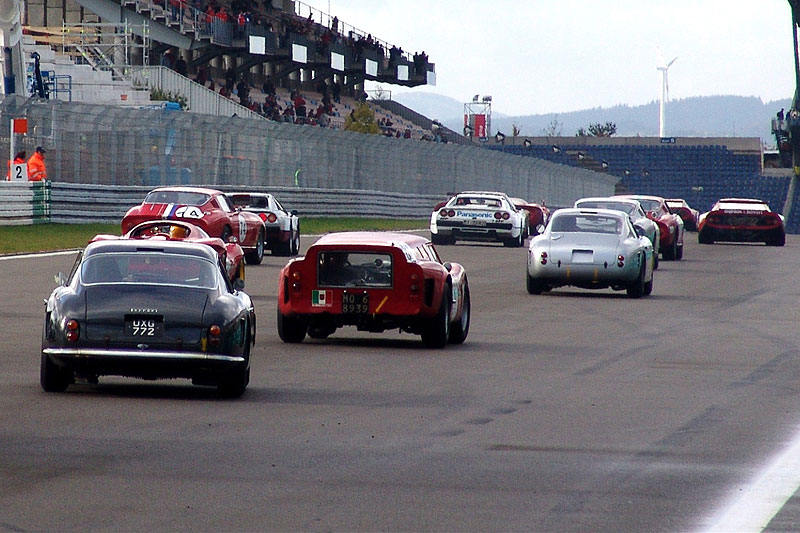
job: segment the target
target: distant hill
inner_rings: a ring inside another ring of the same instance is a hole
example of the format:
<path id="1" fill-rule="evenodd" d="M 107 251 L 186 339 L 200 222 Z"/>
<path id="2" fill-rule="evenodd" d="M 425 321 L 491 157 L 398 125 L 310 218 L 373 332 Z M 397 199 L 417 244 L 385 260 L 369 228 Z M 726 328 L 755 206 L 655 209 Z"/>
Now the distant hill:
<path id="1" fill-rule="evenodd" d="M 768 145 L 774 145 L 770 121 L 781 108 L 790 109 L 791 99 L 763 103 L 758 97 L 722 95 L 715 96 L 686 98 L 669 102 L 666 108 L 667 135 L 678 137 L 758 137 Z M 521 129 L 521 135 L 543 136 L 555 119 L 560 128 L 560 135 L 572 137 L 581 127 L 587 128 L 589 124 L 611 122 L 617 125 L 617 136 L 639 136 L 652 137 L 658 135 L 658 102 L 654 101 L 647 104 L 638 106 L 616 106 L 608 108 L 595 108 L 565 113 L 543 114 L 523 116 L 507 116 L 493 112 L 491 129 L 510 135 L 514 123 Z M 460 132 L 463 127 L 464 103 L 449 97 L 431 93 L 406 93 L 394 95 L 393 99 L 414 110 L 432 119 L 437 119 L 449 128 Z"/>

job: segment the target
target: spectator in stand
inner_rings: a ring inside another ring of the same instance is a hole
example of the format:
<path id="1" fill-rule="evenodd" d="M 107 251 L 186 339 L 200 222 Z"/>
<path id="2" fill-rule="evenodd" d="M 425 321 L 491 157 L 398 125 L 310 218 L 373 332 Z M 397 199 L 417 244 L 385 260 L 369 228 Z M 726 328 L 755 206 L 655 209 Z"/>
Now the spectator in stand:
<path id="1" fill-rule="evenodd" d="M 406 128 L 404 132 L 403 138 L 408 139 L 412 138 L 411 137 L 411 130 L 408 128 Z"/>
<path id="2" fill-rule="evenodd" d="M 216 88 L 215 83 L 212 79 L 209 85 L 208 89 L 212 91 L 216 91 Z"/>
<path id="3" fill-rule="evenodd" d="M 208 76 L 205 67 L 201 66 L 198 70 L 197 75 L 194 81 L 204 86 L 208 80 Z"/>
<path id="4" fill-rule="evenodd" d="M 40 146 L 35 149 L 34 153 L 27 162 L 28 170 L 28 177 L 29 181 L 42 181 L 47 180 L 46 166 L 44 160 L 45 149 Z"/>
<path id="5" fill-rule="evenodd" d="M 226 86 L 222 86 L 219 91 L 219 94 L 224 97 L 230 98 L 231 97 L 231 93 L 230 92 L 227 88 Z"/>
<path id="6" fill-rule="evenodd" d="M 187 64 L 183 57 L 179 54 L 174 64 L 174 68 L 175 72 L 185 77 L 188 77 L 188 69 Z"/>
<path id="7" fill-rule="evenodd" d="M 236 78 L 237 78 L 235 70 L 233 66 L 230 66 L 225 72 L 225 87 L 229 93 L 232 92 L 236 83 Z"/>
<path id="8" fill-rule="evenodd" d="M 250 88 L 246 81 L 244 77 L 239 81 L 236 87 L 238 96 L 240 100 L 241 105 L 245 106 L 249 105 L 249 94 Z"/>
<path id="9" fill-rule="evenodd" d="M 331 31 L 334 33 L 338 33 L 338 17 L 336 16 L 333 17 L 331 24 Z"/>
<path id="10" fill-rule="evenodd" d="M 293 101 L 295 112 L 296 117 L 304 119 L 307 116 L 306 111 L 306 102 L 298 91 L 297 93 L 296 91 Z"/>
<path id="11" fill-rule="evenodd" d="M 262 87 L 262 92 L 266 95 L 275 95 L 276 93 L 275 87 L 273 83 L 270 75 L 267 75 Z"/>
<path id="12" fill-rule="evenodd" d="M 282 118 L 283 122 L 293 123 L 295 120 L 295 115 L 293 105 L 289 104 L 284 110 L 282 114 Z"/>
<path id="13" fill-rule="evenodd" d="M 168 68 L 172 69 L 174 65 L 175 58 L 172 49 L 167 49 L 163 54 L 161 58 L 160 64 Z"/>
<path id="14" fill-rule="evenodd" d="M 338 80 L 333 84 L 332 89 L 332 94 L 334 102 L 339 103 L 341 102 L 340 97 L 341 99 L 341 88 L 342 90 L 341 84 Z"/>

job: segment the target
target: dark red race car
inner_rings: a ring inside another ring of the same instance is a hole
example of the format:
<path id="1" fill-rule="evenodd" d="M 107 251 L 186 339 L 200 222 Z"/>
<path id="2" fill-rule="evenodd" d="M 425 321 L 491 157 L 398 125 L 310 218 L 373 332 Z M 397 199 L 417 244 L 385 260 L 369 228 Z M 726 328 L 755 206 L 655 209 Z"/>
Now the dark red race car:
<path id="1" fill-rule="evenodd" d="M 142 204 L 129 209 L 122 221 L 122 232 L 125 233 L 141 222 L 152 220 L 182 220 L 198 226 L 212 237 L 218 237 L 227 242 L 233 237 L 245 252 L 245 258 L 248 264 L 260 264 L 264 255 L 266 232 L 264 223 L 258 215 L 236 208 L 227 196 L 219 190 L 196 187 L 165 187 L 156 189 L 147 194 Z"/>
<path id="2" fill-rule="evenodd" d="M 670 210 L 664 198 L 656 196 L 638 195 L 620 195 L 627 198 L 631 198 L 639 201 L 647 216 L 658 224 L 660 233 L 660 249 L 663 260 L 679 260 L 683 258 L 684 238 L 684 223 L 682 218 Z"/>
<path id="3" fill-rule="evenodd" d="M 785 246 L 785 230 L 784 217 L 780 214 L 772 211 L 764 201 L 756 199 L 730 198 L 724 198 L 716 202 L 710 211 L 700 215 L 698 227 L 698 241 L 702 244 L 712 244 L 718 241 L 749 242 L 763 242 L 771 246 Z"/>
<path id="4" fill-rule="evenodd" d="M 700 214 L 698 210 L 694 209 L 683 199 L 666 199 L 666 203 L 672 212 L 678 214 L 683 219 L 686 231 L 697 231 L 698 221 Z"/>
<path id="5" fill-rule="evenodd" d="M 529 214 L 528 219 L 528 234 L 533 235 L 537 234 L 536 228 L 540 225 L 546 226 L 550 216 L 550 210 L 545 206 L 541 204 L 533 203 L 527 201 L 521 198 L 511 198 L 512 202 L 517 209 L 525 211 Z"/>
<path id="6" fill-rule="evenodd" d="M 244 253 L 239 244 L 232 242 L 224 242 L 221 238 L 211 237 L 201 228 L 188 222 L 173 220 L 174 221 L 152 220 L 137 225 L 121 236 L 103 234 L 95 236 L 90 242 L 106 240 L 133 239 L 147 239 L 153 241 L 188 241 L 208 245 L 214 249 L 225 266 L 225 270 L 232 283 L 237 279 L 245 280 L 245 266 Z"/>
<path id="7" fill-rule="evenodd" d="M 463 343 L 467 336 L 470 323 L 470 293 L 465 271 L 459 263 L 443 263 L 430 240 L 417 235 L 385 232 L 346 232 L 325 235 L 310 247 L 305 256 L 291 260 L 280 272 L 278 292 L 277 325 L 280 338 L 287 343 L 299 343 L 307 336 L 323 340 L 343 326 L 356 326 L 360 331 L 381 332 L 392 328 L 421 335 L 424 345 L 434 348 Z"/>

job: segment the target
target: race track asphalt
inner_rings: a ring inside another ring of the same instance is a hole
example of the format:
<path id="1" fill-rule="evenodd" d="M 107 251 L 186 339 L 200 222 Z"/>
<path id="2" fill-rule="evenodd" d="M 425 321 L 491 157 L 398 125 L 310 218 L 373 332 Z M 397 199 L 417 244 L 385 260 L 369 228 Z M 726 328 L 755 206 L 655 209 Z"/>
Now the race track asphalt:
<path id="1" fill-rule="evenodd" d="M 800 312 L 800 236 L 789 236 L 785 248 L 744 245 L 699 245 L 691 232 L 682 262 L 661 261 L 651 297 L 633 301 L 621 293 L 564 288 L 538 296 L 527 295 L 524 278 L 526 250 L 479 243 L 437 247 L 443 259 L 465 265 L 472 293 L 472 326 L 465 345 L 426 350 L 416 336 L 394 332 L 378 334 L 341 330 L 328 339 L 287 346 L 279 340 L 275 326 L 277 275 L 286 258 L 267 256 L 262 265 L 247 267 L 246 289 L 257 303 L 258 327 L 250 387 L 240 400 L 219 400 L 214 391 L 179 380 L 151 382 L 102 377 L 99 385 L 78 384 L 59 394 L 43 393 L 38 382 L 43 303 L 58 271 L 69 272 L 73 254 L 0 260 L 0 531 L 58 530 L 203 531 L 686 531 L 709 528 L 724 505 L 793 440 L 800 424 Z M 771 520 L 770 530 L 800 530 L 800 510 L 796 496 Z"/>

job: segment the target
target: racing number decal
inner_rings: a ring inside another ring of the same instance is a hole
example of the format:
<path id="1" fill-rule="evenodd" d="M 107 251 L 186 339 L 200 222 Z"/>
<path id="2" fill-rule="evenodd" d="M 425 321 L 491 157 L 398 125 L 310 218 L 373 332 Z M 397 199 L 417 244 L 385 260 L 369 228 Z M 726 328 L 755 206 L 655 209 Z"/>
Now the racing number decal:
<path id="1" fill-rule="evenodd" d="M 239 241 L 242 245 L 243 244 L 245 243 L 245 239 L 247 234 L 247 226 L 246 221 L 242 218 L 244 217 L 239 217 L 239 234 L 240 232 Z"/>
<path id="2" fill-rule="evenodd" d="M 203 213 L 201 209 L 195 206 L 176 206 L 173 204 L 169 204 L 166 209 L 164 219 L 174 218 L 203 219 Z"/>

